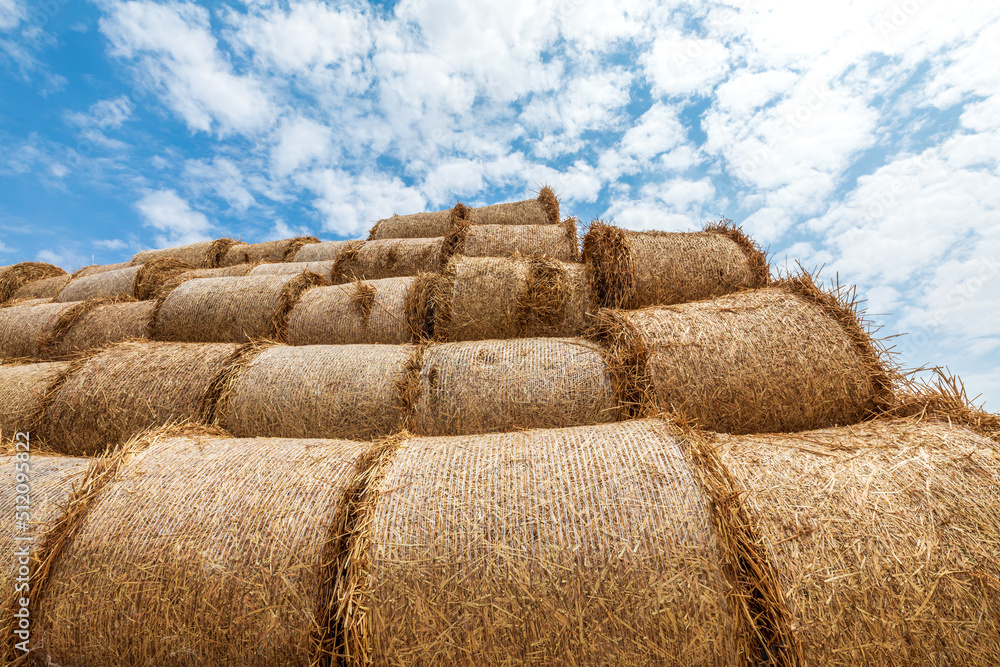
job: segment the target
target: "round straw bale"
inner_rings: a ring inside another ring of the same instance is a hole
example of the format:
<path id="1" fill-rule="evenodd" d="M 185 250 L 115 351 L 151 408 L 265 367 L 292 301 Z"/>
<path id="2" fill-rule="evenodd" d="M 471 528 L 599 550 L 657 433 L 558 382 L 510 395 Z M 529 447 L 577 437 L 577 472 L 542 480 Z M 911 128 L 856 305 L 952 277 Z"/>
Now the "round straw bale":
<path id="1" fill-rule="evenodd" d="M 691 303 L 629 311 L 602 311 L 596 329 L 615 341 L 616 357 L 634 363 L 639 395 L 645 395 L 660 408 L 711 430 L 733 433 L 794 431 L 855 423 L 872 415 L 883 406 L 882 363 L 873 355 L 863 354 L 842 325 L 812 301 L 780 286 Z"/>
<path id="2" fill-rule="evenodd" d="M 447 238 L 405 238 L 356 242 L 340 254 L 333 270 L 333 279 L 342 282 L 360 279 L 376 279 L 417 275 L 422 272 L 440 272 L 450 255 L 450 245 Z"/>
<path id="3" fill-rule="evenodd" d="M 527 225 L 556 224 L 560 222 L 558 200 L 551 188 L 545 185 L 540 192 L 538 198 L 524 201 L 497 204 L 484 207 L 468 209 L 467 220 L 474 225 Z"/>
<path id="4" fill-rule="evenodd" d="M 207 344 L 127 342 L 107 349 L 91 357 L 74 362 L 74 369 L 50 397 L 39 431 L 40 437 L 51 449 L 69 454 L 99 453 L 124 442 L 144 429 L 186 420 L 195 421 L 202 420 L 210 409 L 211 393 L 215 380 L 238 350 L 235 344 Z"/>
<path id="5" fill-rule="evenodd" d="M 50 362 L 44 363 L 0 365 L 0 436 L 5 441 L 10 441 L 19 432 L 34 434 L 43 408 L 45 397 L 62 378 L 68 369 L 68 362 Z"/>
<path id="6" fill-rule="evenodd" d="M 32 625 L 38 652 L 63 665 L 214 665 L 268 665 L 273 667 L 330 664 L 333 656 L 320 654 L 330 599 L 331 528 L 345 503 L 345 495 L 370 444 L 331 440 L 235 439 L 185 436 L 162 437 L 127 462 L 96 494 L 74 526 L 41 591 Z"/>
<path id="7" fill-rule="evenodd" d="M 183 261 L 196 268 L 216 268 L 232 246 L 242 244 L 242 242 L 224 238 L 211 241 L 207 241 L 170 248 L 143 251 L 134 256 L 129 265 L 133 266 L 141 264 L 160 257 L 169 257 Z"/>
<path id="8" fill-rule="evenodd" d="M 163 283 L 157 291 L 153 298 L 162 298 L 179 285 L 188 280 L 200 278 L 239 277 L 247 275 L 256 266 L 252 264 L 239 264 L 227 267 L 220 267 L 209 269 L 197 269 L 186 271 L 175 276 Z"/>
<path id="9" fill-rule="evenodd" d="M 112 271 L 128 267 L 132 264 L 129 261 L 125 262 L 103 265 L 90 265 L 79 269 L 73 272 L 71 276 L 74 279 L 109 271 Z"/>
<path id="10" fill-rule="evenodd" d="M 598 303 L 605 307 L 634 309 L 652 305 L 667 305 L 711 298 L 746 288 L 765 287 L 769 282 L 769 272 L 766 257 L 739 229 L 727 224 L 714 225 L 701 232 L 632 232 L 596 221 L 592 223 L 584 240 L 583 256 L 590 272 L 593 292 Z"/>
<path id="11" fill-rule="evenodd" d="M 240 264 L 274 262 L 284 262 L 295 256 L 298 250 L 305 245 L 319 243 L 318 239 L 310 236 L 264 242 L 253 244 L 243 244 L 231 247 L 220 262 L 220 266 L 230 266 Z"/>
<path id="12" fill-rule="evenodd" d="M 196 279 L 185 281 L 161 298 L 154 325 L 154 337 L 159 340 L 194 342 L 246 342 L 253 339 L 282 340 L 286 332 L 288 315 L 303 293 L 314 286 L 327 284 L 320 276 L 309 272 L 296 275 L 270 275 Z"/>
<path id="13" fill-rule="evenodd" d="M 577 261 L 579 255 L 576 228 L 574 219 L 568 219 L 564 225 L 472 225 L 465 228 L 456 249 L 456 253 L 468 256 L 502 257 L 515 256 L 547 256 L 557 260 L 568 261 Z"/>
<path id="14" fill-rule="evenodd" d="M 160 257 L 146 262 L 140 265 L 99 273 L 73 279 L 61 290 L 56 298 L 56 302 L 79 301 L 100 297 L 118 298 L 123 297 L 133 297 L 140 300 L 153 298 L 165 282 L 193 268 L 190 264 L 170 257 Z"/>
<path id="15" fill-rule="evenodd" d="M 0 267 L 0 303 L 4 303 L 11 299 L 20 288 L 29 283 L 66 274 L 63 269 L 43 262 L 24 262 L 16 264 Z"/>
<path id="16" fill-rule="evenodd" d="M 0 310 L 0 357 L 7 359 L 24 358 L 41 358 L 45 356 L 47 345 L 55 333 L 62 330 L 60 321 L 66 321 L 83 307 L 84 302 L 71 302 L 28 305 L 14 305 Z"/>
<path id="17" fill-rule="evenodd" d="M 12 296 L 11 301 L 43 298 L 51 300 L 55 298 L 61 290 L 70 280 L 70 275 L 60 275 L 29 282 L 18 289 Z"/>
<path id="18" fill-rule="evenodd" d="M 352 241 L 328 241 L 303 245 L 289 260 L 293 262 L 312 262 L 332 260 L 336 260 L 339 255 Z"/>
<path id="19" fill-rule="evenodd" d="M 55 299 L 49 298 L 25 298 L 21 299 L 13 299 L 3 304 L 0 304 L 0 309 L 3 309 L 18 306 L 30 306 L 44 304 L 53 303 Z"/>
<path id="20" fill-rule="evenodd" d="M 303 273 L 307 271 L 321 276 L 328 281 L 332 281 L 332 272 L 335 264 L 335 260 L 325 260 L 323 261 L 301 262 L 274 262 L 261 264 L 254 267 L 247 275 L 291 275 Z"/>
<path id="21" fill-rule="evenodd" d="M 429 338 L 432 330 L 432 296 L 437 284 L 437 275 L 421 274 L 415 277 L 405 277 L 356 282 L 317 288 L 306 292 L 289 315 L 287 342 L 292 345 L 356 344 L 365 343 L 400 344 Z"/>
<path id="22" fill-rule="evenodd" d="M 794 435 L 714 436 L 710 443 L 733 480 L 730 495 L 757 536 L 766 565 L 776 576 L 779 601 L 789 626 L 791 660 L 774 664 L 826 665 L 1000 665 L 1000 454 L 996 443 L 970 431 L 944 423 L 880 420 L 854 426 Z"/>
<path id="23" fill-rule="evenodd" d="M 737 665 L 741 639 L 727 596 L 727 585 L 708 505 L 679 447 L 661 423 L 648 421 L 489 435 L 407 439 L 355 507 L 349 562 L 339 591 L 346 650 L 352 664 L 424 664 Z"/>
<path id="24" fill-rule="evenodd" d="M 619 413 L 613 382 L 599 350 L 595 345 L 581 339 L 553 338 L 477 341 L 431 345 L 425 352 L 420 375 L 420 391 L 413 424 L 414 432 L 423 435 L 459 435 L 533 428 L 552 428 L 603 423 L 615 421 Z"/>
<path id="25" fill-rule="evenodd" d="M 446 268 L 434 301 L 435 315 L 435 338 L 447 341 L 475 340 L 539 336 L 576 336 L 584 330 L 589 313 L 589 291 L 585 268 L 582 264 L 562 262 L 545 258 L 479 258 L 453 257 Z"/>
<path id="26" fill-rule="evenodd" d="M 369 241 L 399 238 L 427 238 L 446 237 L 454 232 L 467 215 L 468 209 L 463 204 L 458 204 L 453 208 L 448 210 L 433 212 L 424 212 L 402 216 L 398 215 L 378 221 L 371 229 L 368 237 Z"/>
<path id="27" fill-rule="evenodd" d="M 415 375 L 419 362 L 412 361 L 418 352 L 410 346 L 382 345 L 318 345 L 314 346 L 273 346 L 232 370 L 230 379 L 220 395 L 216 410 L 216 423 L 236 436 L 257 437 L 310 437 L 366 439 L 389 434 L 400 429 L 406 408 L 403 400 L 410 374 Z"/>
<path id="28" fill-rule="evenodd" d="M 133 339 L 147 339 L 151 337 L 151 320 L 157 302 L 150 300 L 143 301 L 112 303 L 97 307 L 83 314 L 71 327 L 54 348 L 53 357 L 58 358 L 69 357 L 85 351 L 103 348 L 113 344 Z"/>

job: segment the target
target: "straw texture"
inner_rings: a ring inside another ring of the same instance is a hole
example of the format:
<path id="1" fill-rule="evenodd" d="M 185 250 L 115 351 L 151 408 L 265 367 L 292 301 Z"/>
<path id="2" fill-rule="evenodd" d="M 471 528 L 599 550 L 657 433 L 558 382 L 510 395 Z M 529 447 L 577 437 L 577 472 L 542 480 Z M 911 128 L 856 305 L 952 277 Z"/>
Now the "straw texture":
<path id="1" fill-rule="evenodd" d="M 186 262 L 195 268 L 214 268 L 219 266 L 220 262 L 232 246 L 242 244 L 242 242 L 224 238 L 213 241 L 208 241 L 169 248 L 143 251 L 134 256 L 130 263 L 133 266 L 145 263 L 157 258 L 168 257 Z"/>
<path id="2" fill-rule="evenodd" d="M 76 278 L 83 277 L 109 271 L 113 271 L 118 269 L 125 268 L 132 264 L 128 261 L 124 262 L 105 265 L 91 265 L 78 269 L 72 273 L 72 278 Z"/>
<path id="3" fill-rule="evenodd" d="M 61 290 L 56 298 L 56 302 L 81 301 L 100 297 L 115 298 L 128 297 L 144 300 L 153 298 L 167 281 L 193 268 L 190 264 L 170 257 L 162 257 L 150 260 L 141 265 L 103 272 L 73 279 Z"/>
<path id="4" fill-rule="evenodd" d="M 186 281 L 201 278 L 241 277 L 248 275 L 255 265 L 251 264 L 240 264 L 232 266 L 207 269 L 196 269 L 184 272 L 172 278 L 164 283 L 152 298 L 163 298 L 179 285 Z"/>
<path id="5" fill-rule="evenodd" d="M 27 305 L 14 305 L 0 310 L 0 357 L 5 359 L 26 358 L 40 358 L 44 356 L 43 350 L 53 333 L 59 329 L 59 324 L 62 319 L 71 316 L 75 309 L 79 310 L 83 305 L 83 301 L 74 303 L 58 303 Z"/>
<path id="6" fill-rule="evenodd" d="M 356 442 L 258 439 L 244 440 L 203 436 L 161 437 L 125 464 L 93 497 L 53 566 L 38 607 L 39 652 L 60 665 L 238 665 L 301 666 L 324 663 L 316 648 L 323 640 L 320 625 L 328 600 L 330 530 L 367 446 Z"/>
<path id="7" fill-rule="evenodd" d="M 709 232 L 631 232 L 595 220 L 584 239 L 583 256 L 589 271 L 595 300 L 603 307 L 633 309 L 654 305 L 667 305 L 711 298 L 747 288 L 764 287 L 770 283 L 766 257 L 739 229 L 724 223 L 709 226 Z"/>
<path id="8" fill-rule="evenodd" d="M 501 664 L 736 665 L 739 650 L 708 506 L 679 448 L 662 425 L 656 422 L 632 423 L 492 435 L 408 439 L 359 503 L 351 544 L 352 558 L 339 592 L 345 638 L 343 649 L 352 664 L 433 664 L 466 665 Z"/>
<path id="9" fill-rule="evenodd" d="M 113 303 L 96 307 L 80 316 L 53 349 L 53 357 L 58 358 L 69 357 L 85 351 L 103 348 L 113 344 L 133 339 L 147 339 L 151 337 L 151 320 L 156 303 L 150 300 L 144 301 Z"/>
<path id="10" fill-rule="evenodd" d="M 69 365 L 64 362 L 51 362 L 45 363 L 0 365 L 0 438 L 9 442 L 19 431 L 32 434 L 36 431 L 46 396 L 67 371 Z"/>
<path id="11" fill-rule="evenodd" d="M 335 260 L 325 260 L 323 261 L 301 262 L 274 262 L 257 265 L 249 271 L 247 275 L 293 275 L 307 272 L 311 272 L 321 276 L 328 281 L 332 281 Z"/>
<path id="12" fill-rule="evenodd" d="M 29 283 L 66 274 L 63 269 L 43 262 L 24 262 L 16 264 L 0 267 L 0 305 L 12 299 L 18 290 Z"/>
<path id="13" fill-rule="evenodd" d="M 713 438 L 721 460 L 731 473 L 744 511 L 766 544 L 790 615 L 795 665 L 996 665 L 1000 659 L 1000 457 L 995 442 L 946 423 L 882 420 L 851 427 L 810 432 L 795 436 L 769 435 Z"/>
<path id="14" fill-rule="evenodd" d="M 418 341 L 430 335 L 432 314 L 431 298 L 437 283 L 433 274 L 422 274 L 416 277 L 392 278 L 321 287 L 306 292 L 289 315 L 287 342 L 292 345 L 356 344 L 365 343 L 399 344 Z"/>
<path id="15" fill-rule="evenodd" d="M 560 225 L 470 225 L 464 228 L 455 253 L 473 257 L 547 256 L 560 261 L 577 261 L 579 256 L 576 220 L 570 217 Z"/>
<path id="16" fill-rule="evenodd" d="M 18 289 L 12 296 L 11 301 L 31 299 L 54 299 L 62 289 L 70 280 L 70 275 L 60 275 L 29 282 Z"/>
<path id="17" fill-rule="evenodd" d="M 126 342 L 75 362 L 68 377 L 50 396 L 39 430 L 40 437 L 47 446 L 62 453 L 77 455 L 99 453 L 124 442 L 144 429 L 187 420 L 196 421 L 203 419 L 211 407 L 208 403 L 214 379 L 237 352 L 238 346 L 231 344 L 202 344 L 139 342 Z"/>
<path id="18" fill-rule="evenodd" d="M 339 255 L 352 241 L 325 241 L 327 242 L 312 243 L 304 245 L 296 251 L 293 257 L 290 257 L 288 261 L 299 263 L 304 262 L 335 261 Z"/>
<path id="19" fill-rule="evenodd" d="M 417 351 L 408 346 L 382 345 L 316 345 L 299 347 L 285 346 L 271 347 L 234 366 L 217 404 L 216 422 L 234 435 L 244 437 L 312 437 L 366 439 L 388 434 L 401 428 L 404 408 L 402 393 L 409 378 L 411 359 Z"/>
<path id="20" fill-rule="evenodd" d="M 478 341 L 431 345 L 425 352 L 420 377 L 420 392 L 412 430 L 419 435 L 459 435 L 533 428 L 551 428 L 603 423 L 616 420 L 619 414 L 613 382 L 597 346 L 581 339 L 551 338 Z"/>
<path id="21" fill-rule="evenodd" d="M 303 293 L 315 286 L 327 284 L 320 276 L 308 272 L 300 275 L 271 275 L 196 279 L 185 281 L 161 298 L 154 327 L 154 336 L 159 340 L 190 342 L 245 342 L 255 339 L 282 340 L 286 332 L 288 315 Z"/>
<path id="22" fill-rule="evenodd" d="M 541 258 L 476 258 L 454 257 L 447 266 L 435 298 L 435 337 L 444 341 L 474 340 L 540 336 L 578 336 L 585 328 L 589 313 L 589 291 L 584 265 Z"/>
<path id="23" fill-rule="evenodd" d="M 378 221 L 372 228 L 369 234 L 368 240 L 376 240 L 402 238 L 425 238 L 446 237 L 453 233 L 464 218 L 468 209 L 459 203 L 455 208 L 443 211 L 431 212 L 425 212 L 401 216 L 397 215 Z"/>
<path id="24" fill-rule="evenodd" d="M 252 244 L 242 244 L 230 247 L 226 253 L 220 261 L 219 266 L 231 266 L 240 264 L 274 262 L 284 262 L 295 256 L 299 249 L 305 245 L 319 243 L 319 240 L 313 237 L 298 237 L 294 238 Z"/>
<path id="25" fill-rule="evenodd" d="M 360 241 L 340 253 L 333 271 L 334 281 L 345 282 L 358 279 L 375 279 L 410 276 L 414 276 L 422 272 L 439 272 L 447 261 L 450 254 L 450 247 L 447 238 L 407 238 L 369 241 Z"/>
<path id="26" fill-rule="evenodd" d="M 540 192 L 539 196 L 535 199 L 509 203 L 502 203 L 484 207 L 468 209 L 467 220 L 474 225 L 522 225 L 559 224 L 560 220 L 558 201 L 552 189 L 545 185 Z"/>

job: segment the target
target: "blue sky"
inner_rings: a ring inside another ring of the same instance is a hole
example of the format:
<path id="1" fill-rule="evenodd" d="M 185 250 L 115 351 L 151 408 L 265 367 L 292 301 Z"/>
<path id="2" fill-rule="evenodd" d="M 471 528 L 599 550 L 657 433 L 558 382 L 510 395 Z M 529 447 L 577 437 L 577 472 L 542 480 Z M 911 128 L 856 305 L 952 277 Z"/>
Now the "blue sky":
<path id="1" fill-rule="evenodd" d="M 883 335 L 910 333 L 893 340 L 903 366 L 946 365 L 994 410 L 1000 410 L 1000 66 L 1000 4 L 965 0 L 669 2 L 580 0 L 415 0 L 396 3 L 236 2 L 205 4 L 98 0 L 0 1 L 0 262 L 40 259 L 66 267 L 122 261 L 141 249 L 228 235 L 254 242 L 308 232 L 326 239 L 362 237 L 373 221 L 391 214 L 525 198 L 546 183 L 558 191 L 565 213 L 639 229 L 687 230 L 723 216 L 734 219 L 773 253 L 775 265 L 823 266 L 823 277 L 857 285 Z"/>

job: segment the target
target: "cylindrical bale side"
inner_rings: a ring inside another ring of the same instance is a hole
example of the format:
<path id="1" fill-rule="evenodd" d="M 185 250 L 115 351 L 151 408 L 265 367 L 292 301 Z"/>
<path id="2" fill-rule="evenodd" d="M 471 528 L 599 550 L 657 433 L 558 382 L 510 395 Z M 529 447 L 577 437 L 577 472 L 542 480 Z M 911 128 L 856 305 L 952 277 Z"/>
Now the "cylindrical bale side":
<path id="1" fill-rule="evenodd" d="M 44 399 L 55 385 L 63 376 L 70 365 L 66 362 L 48 362 L 44 363 L 9 365 L 0 365 L 0 436 L 6 442 L 12 440 L 19 431 L 34 436 L 44 405 Z"/>
<path id="2" fill-rule="evenodd" d="M 246 364 L 234 369 L 218 400 L 216 416 L 217 424 L 238 437 L 312 437 L 366 439 L 387 435 L 400 430 L 407 407 L 404 403 L 404 396 L 411 374 L 415 376 L 417 350 L 410 346 L 384 345 L 312 345 L 308 346 L 273 346 L 254 356 Z"/>
<path id="3" fill-rule="evenodd" d="M 795 435 L 715 436 L 711 442 L 732 479 L 744 516 L 759 536 L 782 593 L 792 640 L 791 652 L 801 665 L 1000 665 L 1000 453 L 996 442 L 944 422 L 880 421 Z"/>
<path id="4" fill-rule="evenodd" d="M 57 358 L 67 357 L 90 350 L 103 348 L 126 340 L 151 338 L 151 321 L 156 303 L 151 300 L 133 302 L 115 303 L 97 307 L 81 316 L 72 326 L 55 347 L 53 356 Z"/>
<path id="5" fill-rule="evenodd" d="M 257 263 L 283 262 L 294 256 L 299 249 L 305 245 L 319 243 L 319 240 L 313 237 L 296 237 L 296 238 L 277 240 L 251 244 L 243 244 L 231 247 L 220 261 L 220 266 L 231 266 L 240 264 Z"/>
<path id="6" fill-rule="evenodd" d="M 548 256 L 553 259 L 564 261 L 577 261 L 579 255 L 576 229 L 574 221 L 561 225 L 471 225 L 464 230 L 457 252 L 465 256 L 478 257 Z"/>
<path id="7" fill-rule="evenodd" d="M 597 302 L 604 307 L 635 309 L 652 305 L 667 305 L 707 299 L 748 288 L 764 287 L 770 282 L 766 257 L 739 229 L 717 226 L 703 232 L 632 232 L 595 221 L 590 227 L 584 242 L 584 259 L 591 273 L 592 286 Z"/>
<path id="8" fill-rule="evenodd" d="M 40 437 L 48 447 L 66 454 L 97 454 L 126 441 L 145 429 L 187 420 L 196 422 L 204 419 L 216 377 L 236 353 L 239 346 L 232 344 L 163 343 L 150 341 L 122 343 L 81 361 L 52 396 L 39 428 Z"/>
<path id="9" fill-rule="evenodd" d="M 474 225 L 534 225 L 551 224 L 555 225 L 560 222 L 559 203 L 553 191 L 547 186 L 542 188 L 538 197 L 534 199 L 516 202 L 503 203 L 482 207 L 468 209 L 467 220 Z"/>
<path id="10" fill-rule="evenodd" d="M 455 231 L 459 223 L 461 214 L 465 212 L 466 208 L 459 205 L 452 209 L 433 212 L 424 212 L 406 215 L 395 215 L 389 218 L 378 221 L 369 232 L 368 240 L 377 240 L 401 238 L 426 238 L 447 237 Z"/>
<path id="11" fill-rule="evenodd" d="M 727 585 L 709 507 L 680 448 L 661 423 L 651 421 L 487 435 L 405 440 L 384 476 L 361 503 L 348 579 L 359 584 L 356 616 L 345 623 L 346 645 L 359 664 L 367 657 L 375 665 L 410 664 L 484 665 L 489 664 L 739 665 L 741 640 L 727 596 Z"/>
<path id="12" fill-rule="evenodd" d="M 731 433 L 798 431 L 860 422 L 877 410 L 879 390 L 873 359 L 863 356 L 842 326 L 815 304 L 784 289 L 776 287 L 740 293 L 705 301 L 630 311 L 604 311 L 603 317 L 614 322 L 611 328 L 622 332 L 617 338 L 623 347 L 639 346 L 641 353 L 622 352 L 622 358 L 636 358 L 641 366 L 637 371 L 648 381 L 655 406 L 692 420 L 705 429 Z"/>
<path id="13" fill-rule="evenodd" d="M 255 265 L 251 264 L 239 264 L 234 266 L 211 268 L 213 269 L 197 269 L 184 272 L 172 278 L 161 285 L 157 292 L 153 298 L 163 298 L 179 285 L 189 280 L 201 278 L 241 277 L 248 275 Z"/>
<path id="14" fill-rule="evenodd" d="M 478 258 L 454 257 L 445 269 L 441 286 L 435 298 L 435 338 L 446 341 L 478 340 L 538 336 L 579 336 L 585 329 L 590 308 L 589 291 L 585 268 L 582 264 L 562 262 L 545 258 Z"/>
<path id="15" fill-rule="evenodd" d="M 12 299 L 18 290 L 29 283 L 67 274 L 63 269 L 44 262 L 22 262 L 17 264 L 0 267 L 0 305 Z"/>
<path id="16" fill-rule="evenodd" d="M 32 306 L 53 303 L 55 299 L 49 298 L 26 298 L 22 299 L 13 299 L 1 305 L 0 308 L 5 308 L 17 306 Z"/>
<path id="17" fill-rule="evenodd" d="M 335 260 L 326 260 L 322 261 L 300 262 L 274 262 L 257 265 L 249 271 L 247 275 L 293 275 L 308 272 L 316 273 L 328 281 L 332 281 Z"/>
<path id="18" fill-rule="evenodd" d="M 245 342 L 255 339 L 281 340 L 285 333 L 288 315 L 303 293 L 313 287 L 327 283 L 319 275 L 309 273 L 294 275 L 271 275 L 194 279 L 182 283 L 163 298 L 156 317 L 154 331 L 155 339 L 186 342 Z"/>
<path id="19" fill-rule="evenodd" d="M 413 423 L 414 432 L 423 435 L 459 435 L 536 428 L 551 428 L 606 423 L 620 418 L 613 380 L 597 346 L 582 339 L 554 338 L 528 338 L 524 339 L 477 341 L 431 345 L 425 352 L 420 377 L 420 390 Z"/>
<path id="20" fill-rule="evenodd" d="M 444 238 L 407 238 L 403 239 L 389 239 L 360 242 L 341 253 L 333 270 L 334 281 L 345 282 L 358 279 L 367 280 L 396 277 L 413 276 L 424 272 L 431 273 L 440 272 L 449 257 L 449 247 L 448 240 Z"/>
<path id="21" fill-rule="evenodd" d="M 40 615 L 32 620 L 38 653 L 65 667 L 108 664 L 133 665 L 257 665 L 304 667 L 311 664 L 331 664 L 332 655 L 321 655 L 314 645 L 324 639 L 331 577 L 331 530 L 370 444 L 331 440 L 231 439 L 187 436 L 162 438 L 132 459 L 98 492 L 56 561 L 37 607 Z"/>
<path id="22" fill-rule="evenodd" d="M 351 242 L 349 239 L 342 241 L 329 241 L 316 243 L 312 243 L 304 245 L 295 252 L 294 256 L 290 257 L 288 261 L 295 262 L 304 262 L 335 261 L 339 255 Z"/>
<path id="23" fill-rule="evenodd" d="M 17 290 L 12 297 L 11 301 L 25 300 L 30 299 L 54 299 L 62 289 L 70 280 L 70 275 L 60 275 L 31 282 L 24 285 Z"/>
<path id="24" fill-rule="evenodd" d="M 431 326 L 431 298 L 436 276 L 423 274 L 416 277 L 405 277 L 356 282 L 316 288 L 304 294 L 289 316 L 287 342 L 291 345 L 372 344 L 399 344 L 418 341 L 429 334 Z"/>
<path id="25" fill-rule="evenodd" d="M 135 255 L 129 264 L 135 266 L 162 257 L 168 257 L 185 262 L 198 269 L 218 267 L 220 262 L 232 246 L 242 244 L 241 241 L 223 238 L 212 241 L 207 241 L 169 248 L 143 251 Z"/>
<path id="26" fill-rule="evenodd" d="M 73 309 L 81 306 L 81 302 L 18 305 L 0 309 L 0 357 L 7 359 L 24 358 L 40 358 L 44 356 L 43 348 L 52 333 L 58 326 L 61 319 L 71 313 Z"/>
<path id="27" fill-rule="evenodd" d="M 73 279 L 62 289 L 56 298 L 56 302 L 82 301 L 93 298 L 102 297 L 119 297 L 124 296 L 133 297 L 137 274 L 143 265 L 138 265 L 110 271 L 99 273 Z"/>
<path id="28" fill-rule="evenodd" d="M 105 265 L 91 265 L 80 268 L 72 273 L 72 278 L 78 278 L 128 267 L 132 264 L 128 261 L 124 262 Z"/>

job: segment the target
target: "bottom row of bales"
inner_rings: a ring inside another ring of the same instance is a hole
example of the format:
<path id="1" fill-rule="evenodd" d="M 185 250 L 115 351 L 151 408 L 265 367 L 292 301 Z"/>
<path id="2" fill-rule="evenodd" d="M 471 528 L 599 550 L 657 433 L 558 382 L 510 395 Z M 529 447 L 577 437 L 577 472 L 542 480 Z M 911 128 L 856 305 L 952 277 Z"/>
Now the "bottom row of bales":
<path id="1" fill-rule="evenodd" d="M 488 435 L 416 438 L 403 434 L 374 443 L 333 440 L 235 439 L 208 428 L 149 432 L 108 457 L 91 461 L 31 453 L 33 516 L 36 549 L 31 561 L 31 653 L 25 656 L 7 643 L 8 660 L 68 665 L 193 665 L 448 664 L 804 665 L 997 664 L 1000 659 L 1000 461 L 996 442 L 949 423 L 904 419 L 796 434 L 735 436 L 683 431 L 660 420 Z M 4 560 L 4 634 L 13 638 L 19 601 L 11 595 L 17 563 Z M 7 512 L 0 521 L 8 545 L 18 533 Z M 4 485 L 4 503 L 14 505 L 12 485 Z"/>

